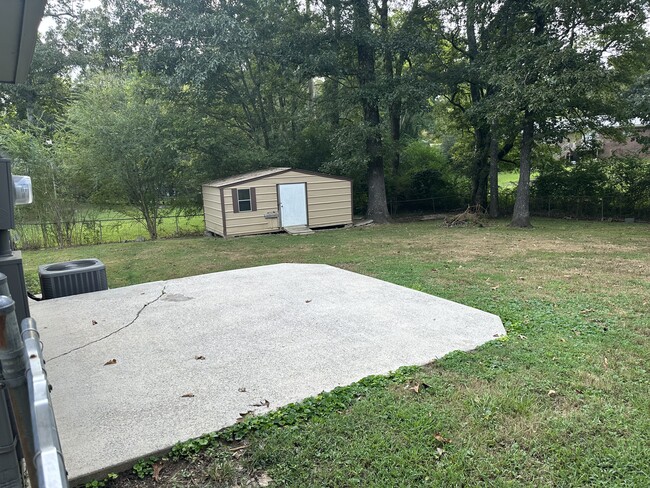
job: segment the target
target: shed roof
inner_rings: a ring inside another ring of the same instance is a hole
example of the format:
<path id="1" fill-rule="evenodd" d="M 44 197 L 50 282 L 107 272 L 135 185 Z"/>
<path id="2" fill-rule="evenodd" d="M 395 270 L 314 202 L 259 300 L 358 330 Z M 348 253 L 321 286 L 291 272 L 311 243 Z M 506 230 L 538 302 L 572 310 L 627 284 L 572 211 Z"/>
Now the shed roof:
<path id="1" fill-rule="evenodd" d="M 240 183 L 247 182 L 278 174 L 284 173 L 290 171 L 294 171 L 300 173 L 322 176 L 328 178 L 351 181 L 350 179 L 345 177 L 319 173 L 305 170 L 287 167 L 279 167 L 275 168 L 270 168 L 262 170 L 259 170 L 212 181 L 202 185 L 204 186 L 220 188 L 234 185 Z"/>

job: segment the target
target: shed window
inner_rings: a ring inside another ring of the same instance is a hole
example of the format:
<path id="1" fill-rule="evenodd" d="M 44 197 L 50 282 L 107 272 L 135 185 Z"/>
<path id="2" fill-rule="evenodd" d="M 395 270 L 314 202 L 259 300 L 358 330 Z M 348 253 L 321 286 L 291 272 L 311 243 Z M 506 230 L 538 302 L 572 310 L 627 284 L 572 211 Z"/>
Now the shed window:
<path id="1" fill-rule="evenodd" d="M 250 189 L 238 189 L 238 203 L 239 211 L 251 211 L 252 209 L 251 202 Z"/>
<path id="2" fill-rule="evenodd" d="M 256 195 L 255 188 L 244 188 L 240 189 L 232 189 L 233 209 L 235 213 L 242 212 L 257 211 L 256 199 Z"/>

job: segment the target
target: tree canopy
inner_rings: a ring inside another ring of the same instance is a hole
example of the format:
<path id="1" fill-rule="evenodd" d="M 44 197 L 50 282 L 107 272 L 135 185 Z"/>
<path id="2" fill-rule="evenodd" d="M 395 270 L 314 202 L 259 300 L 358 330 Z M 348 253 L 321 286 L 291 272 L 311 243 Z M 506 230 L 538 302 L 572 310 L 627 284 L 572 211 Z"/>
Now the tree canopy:
<path id="1" fill-rule="evenodd" d="M 618 138 L 634 118 L 650 122 L 647 14 L 649 0 L 572 2 L 564 0 L 310 0 L 306 2 L 254 0 L 103 0 L 96 8 L 84 9 L 81 0 L 50 1 L 47 12 L 53 24 L 38 43 L 31 74 L 26 85 L 1 87 L 0 100 L 4 150 L 22 161 L 46 161 L 60 195 L 77 202 L 124 203 L 133 206 L 154 239 L 161 208 L 198 205 L 202 181 L 260 168 L 288 166 L 352 176 L 355 186 L 355 209 L 378 222 L 389 221 L 388 201 L 433 198 L 444 190 L 454 202 L 463 201 L 498 212 L 498 170 L 503 166 L 519 169 L 520 177 L 512 224 L 529 226 L 530 175 L 547 148 L 573 133 L 601 132 Z M 28 135 L 29 144 L 20 141 L 19 133 Z"/>

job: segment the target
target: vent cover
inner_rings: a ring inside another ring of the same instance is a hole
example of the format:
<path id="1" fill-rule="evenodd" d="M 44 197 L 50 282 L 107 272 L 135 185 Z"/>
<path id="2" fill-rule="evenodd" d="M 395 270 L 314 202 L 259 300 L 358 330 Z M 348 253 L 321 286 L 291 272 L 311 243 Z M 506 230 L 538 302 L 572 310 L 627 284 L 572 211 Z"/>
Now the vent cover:
<path id="1" fill-rule="evenodd" d="M 43 265 L 39 266 L 38 270 L 43 299 L 50 299 L 98 291 L 107 290 L 108 288 L 105 266 L 102 262 L 97 259 L 86 259 L 74 261 Z"/>

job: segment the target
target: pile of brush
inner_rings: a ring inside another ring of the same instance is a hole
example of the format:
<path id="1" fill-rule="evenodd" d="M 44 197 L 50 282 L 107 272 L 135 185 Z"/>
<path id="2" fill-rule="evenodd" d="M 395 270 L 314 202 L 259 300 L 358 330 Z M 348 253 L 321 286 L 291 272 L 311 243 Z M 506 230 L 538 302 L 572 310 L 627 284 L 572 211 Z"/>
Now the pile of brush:
<path id="1" fill-rule="evenodd" d="M 470 206 L 462 213 L 452 216 L 447 216 L 443 222 L 446 227 L 458 227 L 462 226 L 483 227 L 483 221 L 487 211 L 480 205 L 476 205 L 474 206 Z"/>

